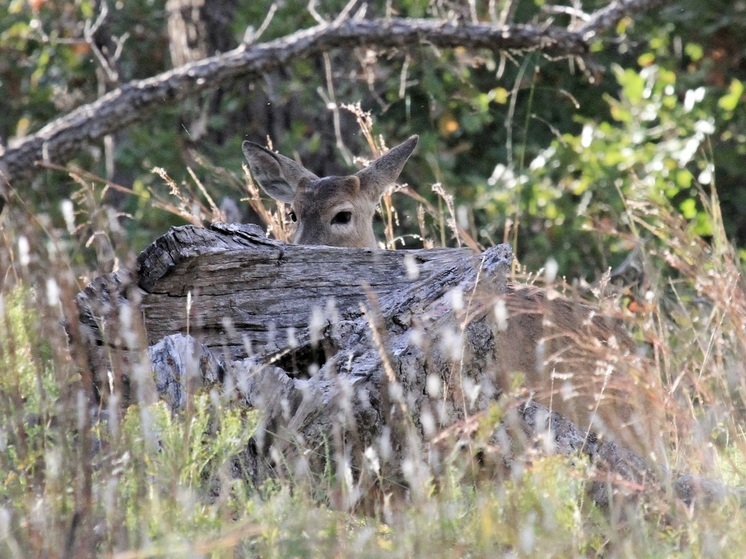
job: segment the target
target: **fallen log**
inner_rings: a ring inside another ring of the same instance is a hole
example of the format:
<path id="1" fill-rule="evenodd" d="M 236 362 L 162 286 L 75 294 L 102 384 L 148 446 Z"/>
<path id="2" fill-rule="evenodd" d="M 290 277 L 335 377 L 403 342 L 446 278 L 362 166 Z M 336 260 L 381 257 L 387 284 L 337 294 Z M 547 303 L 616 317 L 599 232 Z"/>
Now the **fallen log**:
<path id="1" fill-rule="evenodd" d="M 424 491 L 433 474 L 442 469 L 460 441 L 474 440 L 475 426 L 487 422 L 490 435 L 477 446 L 501 457 L 488 469 L 493 476 L 522 462 L 526 445 L 570 456 L 587 456 L 599 469 L 603 478 L 590 489 L 594 501 L 607 506 L 615 490 L 627 494 L 661 484 L 661 473 L 625 445 L 641 432 L 612 412 L 622 408 L 625 415 L 634 412 L 633 404 L 610 399 L 609 411 L 602 414 L 605 388 L 613 396 L 613 379 L 634 361 L 633 344 L 618 326 L 584 305 L 539 290 L 512 286 L 507 280 L 512 260 L 511 248 L 502 244 L 476 256 L 462 249 L 391 251 L 294 246 L 267 239 L 258 227 L 215 224 L 206 229 L 189 226 L 174 228 L 140 254 L 136 270 L 99 277 L 78 296 L 81 330 L 85 332 L 101 398 L 122 393 L 126 402 L 164 398 L 177 413 L 191 393 L 209 387 L 262 412 L 262 422 L 242 460 L 241 474 L 258 486 L 274 476 L 314 477 L 333 470 L 344 487 L 338 504 L 348 509 L 379 498 L 380 493 Z M 516 398 L 515 378 L 523 378 L 527 384 L 553 387 L 557 370 L 569 377 L 557 382 L 569 396 L 564 400 L 551 390 L 535 393 L 539 400 Z M 673 487 L 684 499 L 694 499 L 696 484 L 688 478 Z M 579 425 L 558 414 L 556 403 L 585 420 Z M 570 393 L 582 385 L 589 387 L 590 402 Z"/>

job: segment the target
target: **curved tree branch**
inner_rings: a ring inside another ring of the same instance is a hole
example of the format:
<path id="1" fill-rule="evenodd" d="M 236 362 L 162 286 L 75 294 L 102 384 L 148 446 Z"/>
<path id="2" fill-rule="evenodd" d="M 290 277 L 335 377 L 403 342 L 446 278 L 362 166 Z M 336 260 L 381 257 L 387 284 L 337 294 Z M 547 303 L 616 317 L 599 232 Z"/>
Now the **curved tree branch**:
<path id="1" fill-rule="evenodd" d="M 650 8 L 673 0 L 619 0 L 596 12 L 585 25 L 575 30 L 553 26 L 541 27 L 526 25 L 497 26 L 490 24 L 459 23 L 424 19 L 346 20 L 322 24 L 266 43 L 242 45 L 234 50 L 188 64 L 150 78 L 131 82 L 49 123 L 36 133 L 11 144 L 0 156 L 0 210 L 5 189 L 31 179 L 39 171 L 38 162 L 64 164 L 76 155 L 83 146 L 130 125 L 142 121 L 162 104 L 176 102 L 232 81 L 258 75 L 288 64 L 293 59 L 309 57 L 333 49 L 347 49 L 364 46 L 383 48 L 407 48 L 427 44 L 443 48 L 464 47 L 474 49 L 507 50 L 538 50 L 553 56 L 588 56 L 590 41 L 628 14 Z"/>
<path id="2" fill-rule="evenodd" d="M 607 6 L 593 13 L 587 22 L 577 30 L 585 41 L 590 42 L 600 34 L 616 25 L 620 20 L 627 16 L 633 16 L 640 13 L 671 2 L 671 0 L 617 0 L 612 2 Z"/>

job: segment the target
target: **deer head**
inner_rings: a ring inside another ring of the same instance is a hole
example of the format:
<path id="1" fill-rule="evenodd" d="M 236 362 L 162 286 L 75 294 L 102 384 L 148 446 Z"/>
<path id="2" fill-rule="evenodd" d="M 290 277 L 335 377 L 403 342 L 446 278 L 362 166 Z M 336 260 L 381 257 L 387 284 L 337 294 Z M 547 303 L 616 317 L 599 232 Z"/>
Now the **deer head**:
<path id="1" fill-rule="evenodd" d="M 320 178 L 289 158 L 248 141 L 243 142 L 242 149 L 254 178 L 262 189 L 275 200 L 291 204 L 291 219 L 297 223 L 293 240 L 294 244 L 339 246 L 366 248 L 378 248 L 373 228 L 375 209 L 384 190 L 396 181 L 405 163 L 417 145 L 418 139 L 416 134 L 378 158 L 367 167 L 350 176 L 335 176 Z"/>

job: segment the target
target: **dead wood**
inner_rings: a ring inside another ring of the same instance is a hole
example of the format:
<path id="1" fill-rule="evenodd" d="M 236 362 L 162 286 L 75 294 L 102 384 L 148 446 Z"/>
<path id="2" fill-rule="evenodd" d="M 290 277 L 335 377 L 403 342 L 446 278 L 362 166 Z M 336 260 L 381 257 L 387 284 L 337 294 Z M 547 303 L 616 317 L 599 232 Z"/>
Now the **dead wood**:
<path id="1" fill-rule="evenodd" d="M 523 363 L 562 365 L 553 348 L 573 345 L 575 353 L 586 347 L 577 342 L 596 335 L 594 346 L 628 343 L 614 326 L 574 303 L 511 286 L 507 280 L 513 253 L 503 244 L 476 256 L 466 250 L 388 251 L 294 246 L 266 239 L 258 227 L 214 224 L 208 230 L 190 226 L 175 228 L 143 252 L 133 273 L 116 273 L 97 279 L 79 295 L 81 329 L 86 332 L 101 397 L 120 390 L 131 400 L 146 402 L 160 396 L 177 412 L 192 392 L 209 388 L 263 413 L 261 424 L 241 460 L 242 475 L 256 486 L 277 475 L 317 479 L 331 471 L 343 488 L 337 499 L 346 509 L 360 506 L 381 493 L 425 492 L 432 477 L 459 458 L 459 448 L 469 448 L 469 456 L 491 480 L 525 466 L 528 448 L 587 458 L 598 468 L 598 481 L 589 490 L 594 501 L 607 506 L 616 492 L 629 496 L 660 485 L 666 477 L 629 449 L 613 430 L 601 438 L 592 430 L 572 422 L 533 399 L 511 397 L 510 373 Z M 674 492 L 689 501 L 698 494 L 717 495 L 719 486 L 682 477 L 673 484 Z M 498 300 L 518 311 L 506 323 L 495 310 Z M 532 352 L 531 358 L 506 365 L 506 358 Z M 134 371 L 135 379 L 125 378 L 122 371 Z M 565 366 L 582 367 L 573 358 Z M 520 351 L 511 346 L 530 343 Z"/>
<path id="2" fill-rule="evenodd" d="M 237 359 L 257 354 L 283 353 L 298 343 L 293 337 L 304 335 L 313 313 L 343 312 L 356 308 L 370 294 L 388 293 L 409 284 L 408 267 L 425 278 L 437 268 L 461 261 L 470 256 L 470 250 L 380 251 L 326 247 L 304 248 L 267 239 L 260 227 L 214 224 L 207 229 L 191 226 L 175 227 L 151 245 L 139 256 L 134 274 L 122 271 L 96 278 L 79 296 L 80 319 L 95 351 L 92 357 L 94 368 L 105 367 L 112 354 L 123 351 L 141 352 L 168 335 L 177 333 L 190 334 L 222 358 Z M 140 314 L 144 319 L 143 330 L 132 334 Z"/>

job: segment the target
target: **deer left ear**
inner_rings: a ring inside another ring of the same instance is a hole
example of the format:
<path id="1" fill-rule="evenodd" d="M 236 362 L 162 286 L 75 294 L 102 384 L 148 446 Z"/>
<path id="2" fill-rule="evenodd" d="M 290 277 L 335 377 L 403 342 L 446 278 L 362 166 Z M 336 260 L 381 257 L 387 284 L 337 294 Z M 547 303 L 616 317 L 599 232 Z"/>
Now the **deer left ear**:
<path id="1" fill-rule="evenodd" d="M 317 181 L 318 177 L 291 159 L 278 153 L 274 153 L 259 145 L 245 140 L 242 145 L 242 150 L 247 161 L 251 172 L 260 187 L 273 198 L 282 202 L 291 203 L 300 184 L 304 179 Z"/>
<path id="2" fill-rule="evenodd" d="M 413 135 L 406 141 L 391 149 L 386 153 L 374 161 L 367 167 L 359 171 L 356 175 L 360 180 L 361 186 L 361 190 L 377 200 L 383 193 L 387 187 L 395 183 L 402 170 L 404 165 L 414 150 L 418 142 L 418 135 Z"/>

